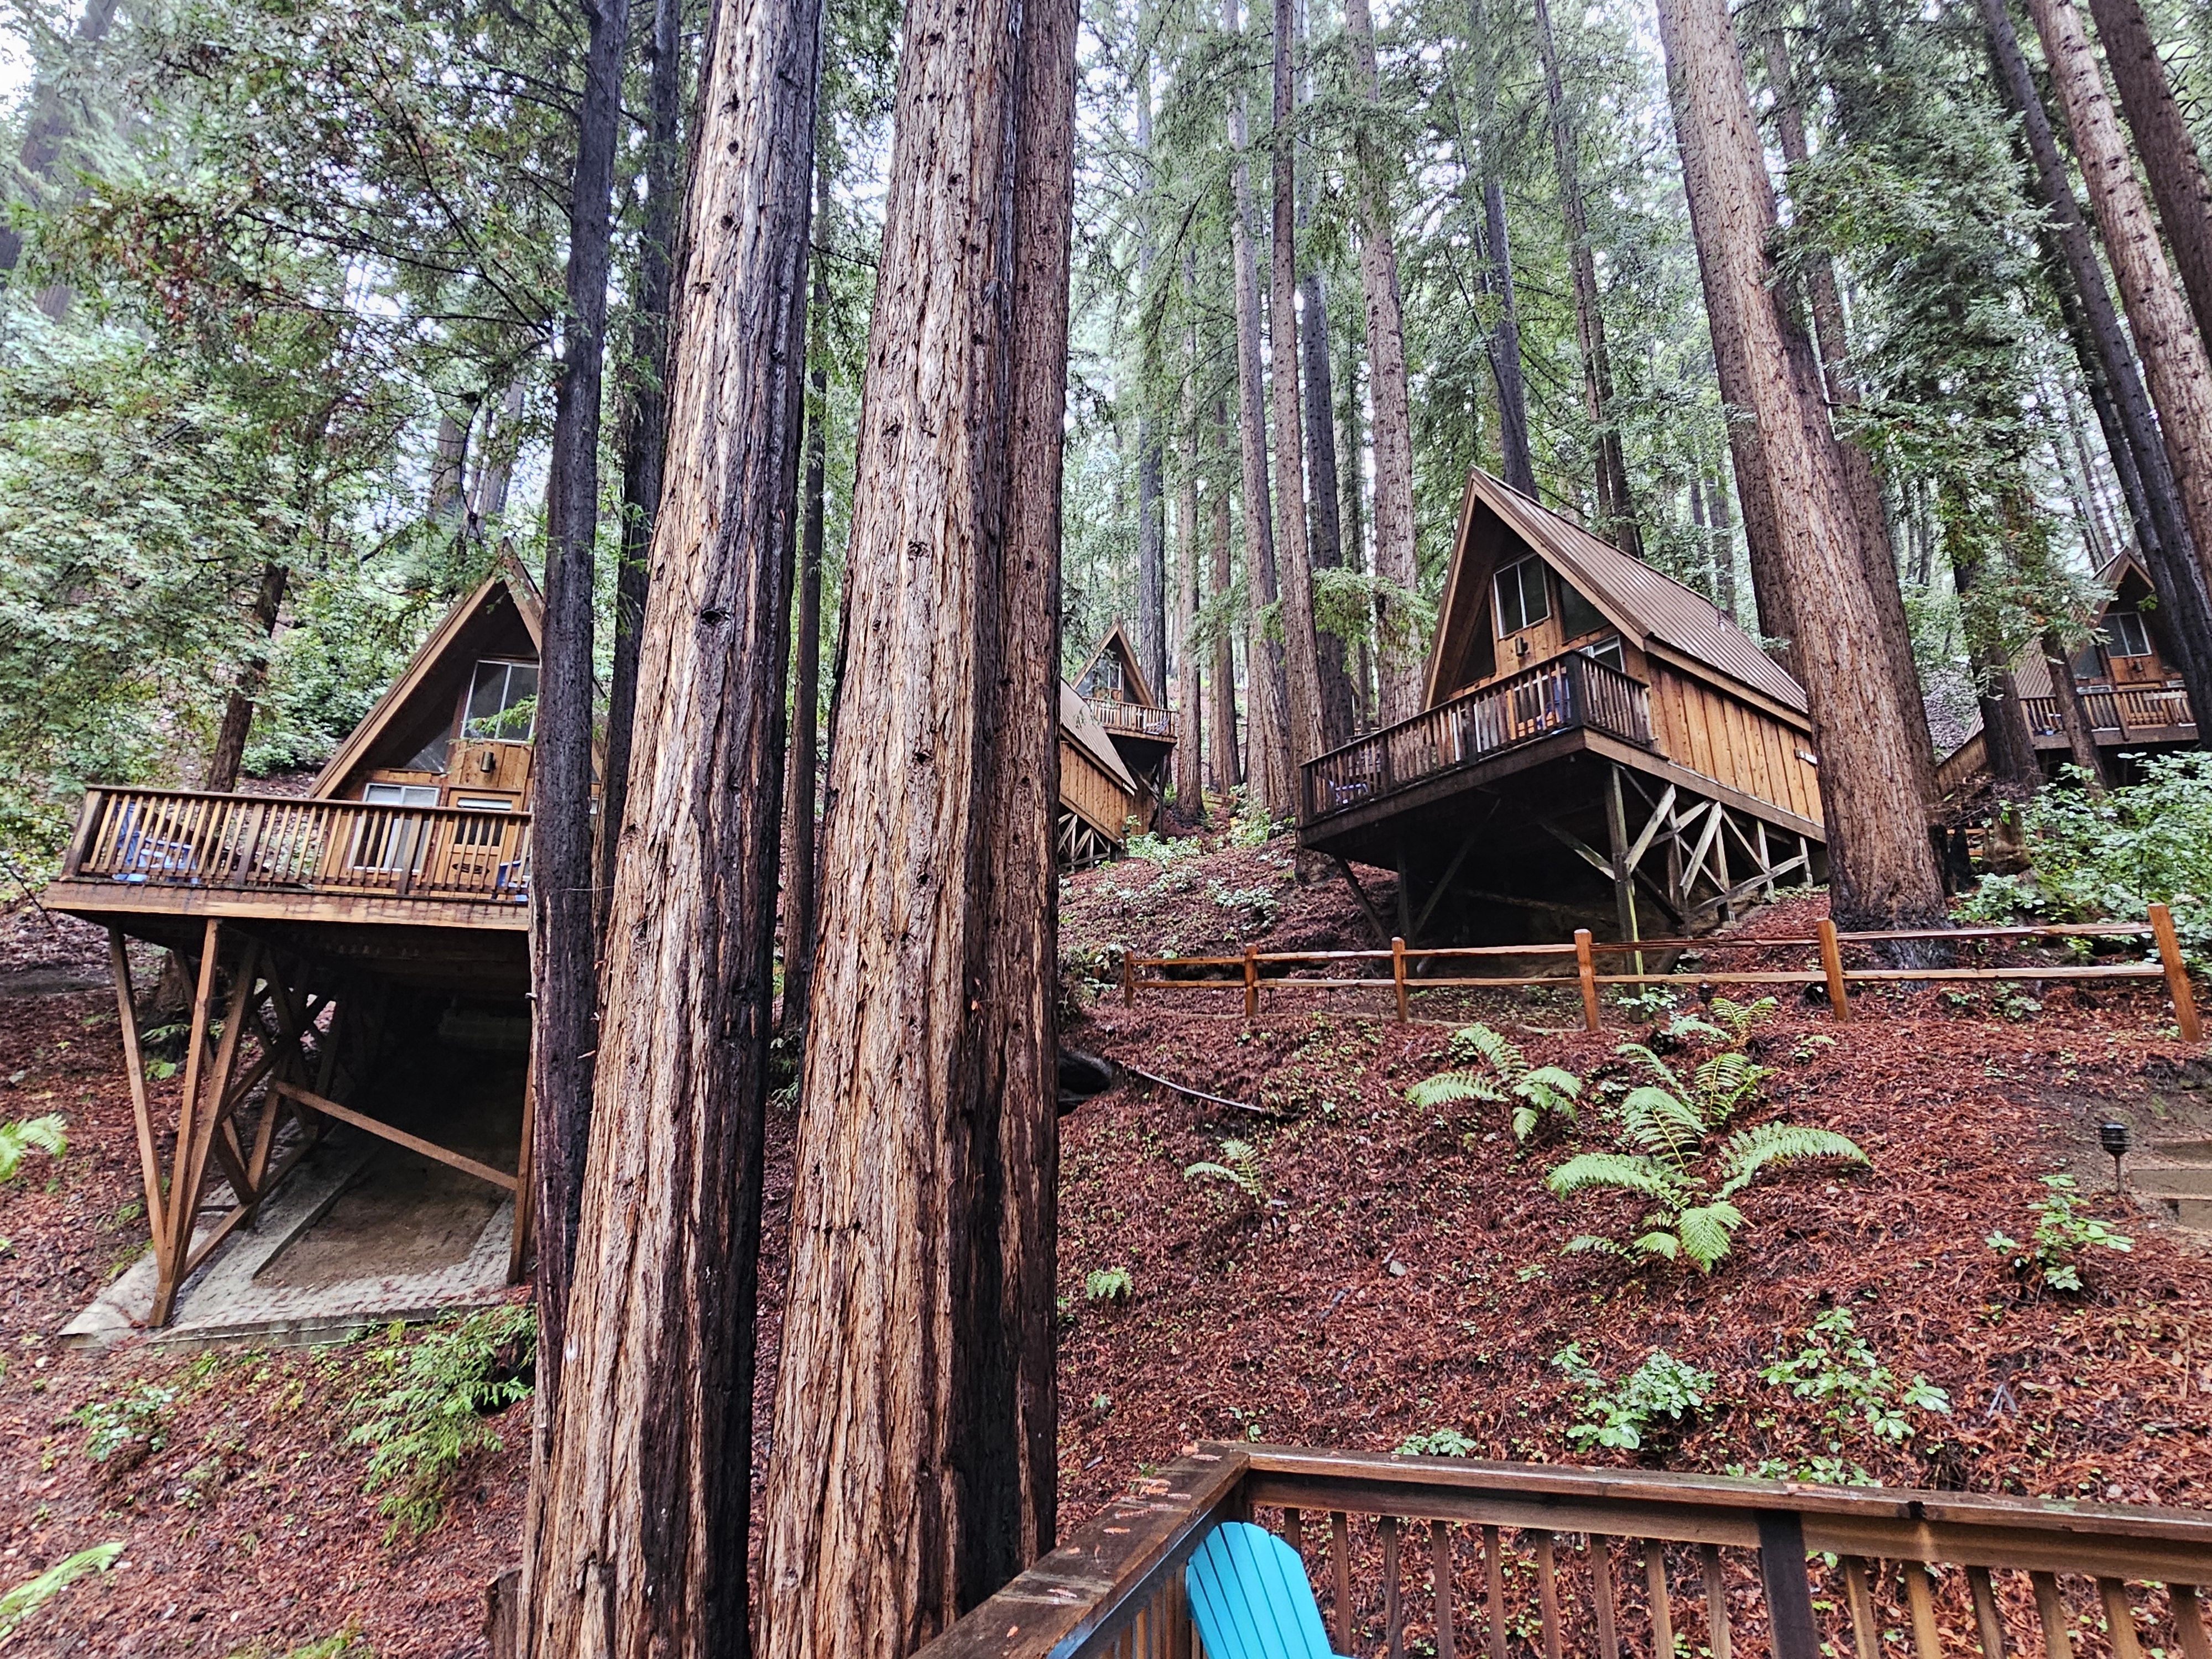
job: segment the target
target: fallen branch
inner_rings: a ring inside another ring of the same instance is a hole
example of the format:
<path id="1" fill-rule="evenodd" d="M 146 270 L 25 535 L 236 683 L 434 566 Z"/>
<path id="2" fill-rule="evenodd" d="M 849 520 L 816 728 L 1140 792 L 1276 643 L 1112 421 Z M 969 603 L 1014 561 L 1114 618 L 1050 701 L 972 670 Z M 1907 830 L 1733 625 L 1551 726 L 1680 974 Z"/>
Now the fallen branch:
<path id="1" fill-rule="evenodd" d="M 1127 1075 L 1164 1088 L 1190 1098 L 1275 1121 L 1284 1121 L 1287 1115 L 1206 1092 L 1121 1062 L 1116 1062 Z"/>

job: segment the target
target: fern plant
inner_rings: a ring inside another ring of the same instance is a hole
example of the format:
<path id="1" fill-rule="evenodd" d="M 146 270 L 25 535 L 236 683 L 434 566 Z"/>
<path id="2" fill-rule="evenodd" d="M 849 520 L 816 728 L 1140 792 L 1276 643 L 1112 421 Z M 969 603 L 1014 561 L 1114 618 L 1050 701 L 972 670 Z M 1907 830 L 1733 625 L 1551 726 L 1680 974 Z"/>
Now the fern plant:
<path id="1" fill-rule="evenodd" d="M 1565 1245 L 1566 1252 L 1597 1252 L 1638 1262 L 1687 1261 L 1707 1274 L 1726 1257 L 1746 1217 L 1732 1200 L 1771 1168 L 1805 1159 L 1832 1158 L 1865 1165 L 1869 1161 L 1853 1141 L 1836 1132 L 1780 1122 L 1756 1125 L 1714 1143 L 1735 1116 L 1755 1098 L 1765 1072 L 1738 1048 L 1723 1049 L 1700 1061 L 1686 1079 L 1644 1044 L 1624 1044 L 1618 1052 L 1644 1065 L 1656 1081 L 1630 1091 L 1613 1111 L 1619 1141 L 1616 1151 L 1580 1154 L 1549 1171 L 1546 1184 L 1560 1197 L 1593 1191 L 1621 1191 L 1645 1200 L 1647 1209 L 1625 1241 L 1581 1233 Z"/>
<path id="2" fill-rule="evenodd" d="M 24 1157 L 31 1151 L 40 1151 L 58 1158 L 66 1152 L 65 1121 L 62 1115 L 56 1113 L 19 1121 L 0 1122 L 0 1182 L 10 1179 L 18 1172 Z"/>
<path id="3" fill-rule="evenodd" d="M 385 1492 L 379 1510 L 391 1520 L 387 1543 L 404 1527 L 419 1538 L 442 1518 L 450 1479 L 466 1457 L 479 1450 L 498 1450 L 503 1443 L 484 1419 L 531 1394 L 537 1334 L 536 1317 L 529 1308 L 508 1305 L 443 1321 L 411 1345 L 395 1325 L 391 1338 L 373 1352 L 369 1364 L 385 1370 L 387 1380 L 356 1395 L 349 1409 L 361 1421 L 347 1436 L 347 1443 L 372 1448 L 364 1490 Z"/>
<path id="4" fill-rule="evenodd" d="M 1519 1048 L 1492 1027 L 1478 1023 L 1459 1030 L 1450 1039 L 1451 1055 L 1461 1065 L 1415 1083 L 1407 1092 L 1410 1103 L 1428 1110 L 1468 1101 L 1512 1104 L 1511 1127 L 1516 1140 L 1526 1141 L 1548 1115 L 1575 1124 L 1583 1084 L 1574 1074 L 1553 1065 L 1532 1068 Z"/>
<path id="5" fill-rule="evenodd" d="M 1244 1140 L 1231 1139 L 1224 1141 L 1219 1161 L 1200 1160 L 1184 1168 L 1184 1179 L 1194 1182 L 1205 1180 L 1221 1181 L 1231 1185 L 1255 1204 L 1263 1202 L 1266 1196 L 1258 1150 Z"/>

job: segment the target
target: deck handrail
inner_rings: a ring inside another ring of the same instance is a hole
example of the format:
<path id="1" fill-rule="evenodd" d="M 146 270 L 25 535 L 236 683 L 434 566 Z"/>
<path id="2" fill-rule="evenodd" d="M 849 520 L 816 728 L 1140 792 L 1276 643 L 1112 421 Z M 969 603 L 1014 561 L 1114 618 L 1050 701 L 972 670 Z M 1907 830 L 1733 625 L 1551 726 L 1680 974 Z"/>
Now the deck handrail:
<path id="1" fill-rule="evenodd" d="M 1409 1628 L 1427 1628 L 1438 1659 L 1450 1659 L 1480 1623 L 1498 1653 L 1512 1626 L 1507 1583 L 1552 1656 L 1590 1632 L 1603 1659 L 1628 1651 L 1672 1654 L 1677 1626 L 1702 1631 L 1715 1656 L 1759 1638 L 1773 1659 L 1882 1650 L 1885 1627 L 1909 1627 L 1920 1659 L 1978 1643 L 1991 1659 L 2038 1632 L 2053 1659 L 2069 1651 L 2064 1577 L 2088 1578 L 2116 1652 L 2135 1653 L 2171 1629 L 2167 1650 L 2194 1656 L 2208 1651 L 2199 1594 L 2212 1580 L 2212 1512 L 1657 1472 L 1356 1453 L 1237 1443 L 1196 1445 L 1120 1499 L 921 1650 L 923 1659 L 1189 1659 L 1194 1647 L 1182 1568 L 1218 1521 L 1255 1518 L 1291 1540 L 1306 1562 L 1337 1653 L 1403 1655 Z M 1738 1612 L 1755 1583 L 1758 1613 Z M 1928 1568 L 1963 1569 L 1936 1584 Z M 1627 1555 L 1641 1542 L 1641 1573 Z"/>
<path id="2" fill-rule="evenodd" d="M 147 888 L 287 894 L 343 893 L 429 900 L 525 903 L 528 898 L 530 820 L 528 813 L 98 785 L 88 787 L 60 872 L 62 879 Z"/>
<path id="3" fill-rule="evenodd" d="M 1101 724 L 1109 730 L 1167 742 L 1176 741 L 1176 716 L 1170 708 L 1148 707 L 1109 698 L 1085 698 L 1086 706 Z"/>
<path id="4" fill-rule="evenodd" d="M 1301 769 L 1300 822 L 1304 825 L 1395 793 L 1405 787 L 1533 741 L 1574 729 L 1589 729 L 1644 748 L 1653 743 L 1646 684 L 1574 649 L 1544 660 L 1504 679 L 1466 692 L 1304 763 Z"/>
<path id="5" fill-rule="evenodd" d="M 2197 723 L 2185 687 L 2178 682 L 2106 686 L 2081 686 L 2078 693 L 2092 730 L 2097 733 L 2117 732 L 2123 737 L 2196 729 Z M 2022 696 L 2021 701 L 2032 732 L 2038 737 L 2059 737 L 2064 732 L 2057 700 L 2055 696 Z"/>

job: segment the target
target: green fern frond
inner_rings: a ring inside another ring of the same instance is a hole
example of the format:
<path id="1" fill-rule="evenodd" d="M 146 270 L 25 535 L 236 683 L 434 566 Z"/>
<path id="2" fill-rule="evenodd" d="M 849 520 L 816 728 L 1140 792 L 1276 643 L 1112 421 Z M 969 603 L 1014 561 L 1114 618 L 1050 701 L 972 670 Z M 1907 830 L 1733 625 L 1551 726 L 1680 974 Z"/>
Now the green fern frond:
<path id="1" fill-rule="evenodd" d="M 1837 1132 L 1778 1121 L 1757 1126 L 1733 1135 L 1722 1151 L 1721 1167 L 1725 1178 L 1717 1195 L 1725 1199 L 1749 1186 L 1767 1167 L 1803 1159 L 1832 1158 L 1867 1166 L 1870 1161 L 1855 1142 Z"/>
<path id="2" fill-rule="evenodd" d="M 1695 1069 L 1692 1083 L 1706 1125 L 1717 1127 L 1754 1092 L 1766 1072 L 1739 1050 L 1729 1050 L 1711 1056 Z"/>
<path id="3" fill-rule="evenodd" d="M 1729 1254 L 1733 1232 L 1742 1225 L 1745 1218 L 1735 1205 L 1718 1200 L 1711 1205 L 1684 1209 L 1676 1218 L 1676 1230 L 1684 1254 L 1705 1274 Z"/>
<path id="4" fill-rule="evenodd" d="M 1651 1158 L 1629 1154 L 1597 1152 L 1582 1154 L 1552 1170 L 1545 1178 L 1549 1190 L 1560 1196 L 1592 1189 L 1613 1189 L 1631 1192 L 1662 1203 L 1678 1204 L 1686 1194 L 1680 1176 L 1665 1164 Z"/>
<path id="5" fill-rule="evenodd" d="M 1633 1241 L 1633 1249 L 1641 1255 L 1662 1258 L 1670 1261 L 1677 1260 L 1680 1248 L 1680 1243 L 1674 1234 L 1662 1231 L 1655 1231 L 1640 1236 Z"/>
<path id="6" fill-rule="evenodd" d="M 1505 1097 L 1495 1080 L 1486 1074 L 1470 1070 L 1458 1070 L 1439 1073 L 1415 1083 L 1407 1091 L 1408 1102 L 1418 1108 L 1432 1109 L 1467 1101 L 1497 1102 Z"/>
<path id="7" fill-rule="evenodd" d="M 1461 1060 L 1479 1059 L 1510 1081 L 1528 1069 L 1526 1060 L 1521 1050 L 1496 1030 L 1479 1022 L 1456 1030 L 1449 1042 L 1454 1058 Z"/>
<path id="8" fill-rule="evenodd" d="M 1562 1254 L 1596 1253 L 1622 1258 L 1628 1257 L 1629 1252 L 1613 1240 L 1583 1233 L 1577 1236 L 1562 1247 Z"/>
<path id="9" fill-rule="evenodd" d="M 1515 1083 L 1515 1092 L 1530 1100 L 1544 1109 L 1565 1112 L 1571 1119 L 1575 1102 L 1579 1100 L 1583 1087 L 1582 1080 L 1563 1068 L 1549 1066 L 1528 1071 Z"/>
<path id="10" fill-rule="evenodd" d="M 58 1158 L 66 1152 L 65 1119 L 59 1114 L 51 1114 L 11 1122 L 0 1122 L 0 1180 L 12 1178 L 27 1152 L 34 1150 Z"/>
<path id="11" fill-rule="evenodd" d="M 1631 1091 L 1620 1103 L 1620 1117 L 1625 1137 L 1650 1155 L 1662 1156 L 1679 1166 L 1702 1146 L 1708 1127 L 1696 1110 L 1674 1093 L 1650 1085 Z"/>
<path id="12" fill-rule="evenodd" d="M 1512 1114 L 1510 1124 L 1511 1132 L 1516 1142 L 1524 1141 L 1533 1133 L 1541 1121 L 1542 1114 L 1534 1106 L 1524 1104 L 1516 1108 Z"/>

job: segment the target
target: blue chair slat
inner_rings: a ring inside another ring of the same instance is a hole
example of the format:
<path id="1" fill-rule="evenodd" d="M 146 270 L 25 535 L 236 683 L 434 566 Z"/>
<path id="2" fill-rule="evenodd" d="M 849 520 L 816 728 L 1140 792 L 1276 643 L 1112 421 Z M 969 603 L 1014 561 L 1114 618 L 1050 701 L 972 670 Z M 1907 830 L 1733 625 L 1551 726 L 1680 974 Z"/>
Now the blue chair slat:
<path id="1" fill-rule="evenodd" d="M 1193 1618 L 1209 1659 L 1334 1659 L 1303 1561 L 1290 1544 L 1250 1522 L 1224 1522 L 1216 1527 L 1194 1553 L 1186 1570 L 1186 1589 Z"/>

